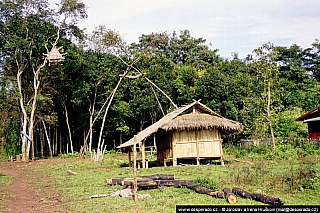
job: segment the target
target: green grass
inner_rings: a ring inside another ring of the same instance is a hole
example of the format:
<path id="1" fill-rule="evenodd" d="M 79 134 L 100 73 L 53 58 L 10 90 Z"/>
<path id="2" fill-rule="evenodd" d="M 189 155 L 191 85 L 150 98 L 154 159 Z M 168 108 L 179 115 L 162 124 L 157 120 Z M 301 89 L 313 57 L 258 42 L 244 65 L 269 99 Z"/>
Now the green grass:
<path id="1" fill-rule="evenodd" d="M 73 212 L 165 212 L 175 212 L 175 205 L 182 204 L 225 205 L 229 204 L 223 199 L 216 199 L 207 195 L 199 194 L 191 190 L 184 188 L 162 187 L 158 189 L 142 190 L 138 190 L 140 194 L 149 193 L 152 198 L 141 200 L 135 203 L 131 198 L 109 197 L 89 199 L 89 196 L 97 194 L 110 194 L 120 189 L 120 186 L 107 186 L 105 181 L 109 178 L 124 177 L 132 177 L 133 173 L 133 169 L 128 167 L 120 167 L 128 163 L 120 159 L 125 159 L 126 155 L 118 155 L 106 155 L 104 161 L 100 162 L 92 162 L 88 160 L 76 161 L 56 160 L 54 164 L 42 165 L 36 168 L 36 173 L 38 178 L 33 181 L 37 186 L 47 189 L 46 193 L 61 194 L 62 205 Z M 174 174 L 176 178 L 189 180 L 193 180 L 208 188 L 220 190 L 226 187 L 232 188 L 239 187 L 251 193 L 261 193 L 267 195 L 279 197 L 286 205 L 316 205 L 320 203 L 319 193 L 320 185 L 320 159 L 319 155 L 309 155 L 302 159 L 291 157 L 289 159 L 273 157 L 274 159 L 266 160 L 268 157 L 259 156 L 258 161 L 251 158 L 249 159 L 255 163 L 253 165 L 244 163 L 234 162 L 234 158 L 244 161 L 248 161 L 248 155 L 242 156 L 236 156 L 231 154 L 226 150 L 226 166 L 213 165 L 174 167 L 154 167 L 147 169 L 140 169 L 137 175 L 168 174 Z M 262 203 L 246 199 L 238 198 L 237 205 L 261 205 Z M 78 176 L 71 176 L 66 172 L 68 169 L 77 172 Z M 256 152 L 251 155 L 257 156 Z"/>
<path id="2" fill-rule="evenodd" d="M 12 176 L 8 176 L 1 173 L 0 174 L 0 199 L 1 201 L 7 199 L 7 198 L 11 198 L 14 196 L 4 191 L 4 188 L 9 185 L 13 182 L 13 178 Z M 5 207 L 3 202 L 0 202 L 0 211 L 4 211 L 4 209 Z"/>

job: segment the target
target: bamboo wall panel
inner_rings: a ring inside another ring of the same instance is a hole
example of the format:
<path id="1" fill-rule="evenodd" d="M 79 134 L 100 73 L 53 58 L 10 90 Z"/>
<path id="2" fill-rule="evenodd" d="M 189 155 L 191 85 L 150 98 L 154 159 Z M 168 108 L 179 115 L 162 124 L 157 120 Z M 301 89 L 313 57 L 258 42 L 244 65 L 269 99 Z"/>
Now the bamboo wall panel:
<path id="1" fill-rule="evenodd" d="M 175 148 L 176 148 L 175 152 L 176 154 L 176 158 L 193 157 L 197 157 L 196 142 L 190 142 L 186 143 L 177 143 Z"/>
<path id="2" fill-rule="evenodd" d="M 221 156 L 219 140 L 220 136 L 220 132 L 216 129 L 212 129 L 210 130 L 198 130 L 197 132 L 199 144 L 199 157 L 219 157 Z M 176 158 L 180 158 L 197 157 L 196 133 L 193 129 L 193 131 L 180 131 L 174 132 L 172 140 L 176 144 L 175 148 Z"/>
<path id="3" fill-rule="evenodd" d="M 173 133 L 160 134 L 158 138 L 158 158 L 162 163 L 164 159 L 173 158 L 197 158 L 197 138 L 198 136 L 199 148 L 199 157 L 221 157 L 222 153 L 221 153 L 219 140 L 220 138 L 220 134 L 219 130 L 215 129 L 209 130 L 197 130 L 197 133 L 195 130 L 187 131 L 176 131 Z M 175 152 L 175 156 L 173 156 L 173 147 Z M 171 144 L 175 144 L 174 146 Z"/>
<path id="4" fill-rule="evenodd" d="M 196 140 L 195 131 L 176 131 L 174 135 L 174 136 L 173 140 L 177 143 L 182 143 L 195 142 Z"/>
<path id="5" fill-rule="evenodd" d="M 199 144 L 199 153 L 200 157 L 219 157 L 221 156 L 220 149 L 220 142 L 218 141 L 204 141 L 206 142 L 200 141 Z"/>
<path id="6" fill-rule="evenodd" d="M 204 130 L 198 131 L 198 140 L 201 141 L 208 141 L 219 140 L 219 131 L 217 129 L 213 129 L 211 130 Z"/>

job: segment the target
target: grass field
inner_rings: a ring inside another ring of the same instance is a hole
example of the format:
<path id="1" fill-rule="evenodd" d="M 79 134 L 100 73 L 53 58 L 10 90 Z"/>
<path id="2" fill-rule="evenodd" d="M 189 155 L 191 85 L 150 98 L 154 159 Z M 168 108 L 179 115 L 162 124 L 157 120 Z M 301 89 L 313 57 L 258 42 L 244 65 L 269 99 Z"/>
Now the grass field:
<path id="1" fill-rule="evenodd" d="M 5 175 L 1 173 L 0 174 L 0 199 L 1 201 L 5 199 L 11 198 L 15 195 L 9 194 L 3 191 L 4 187 L 5 187 L 11 184 L 13 180 L 14 179 L 10 176 Z M 3 211 L 4 210 L 4 206 L 3 202 L 0 202 L 0 211 Z"/>
<path id="2" fill-rule="evenodd" d="M 249 192 L 279 197 L 287 205 L 320 205 L 319 191 L 320 187 L 320 156 L 317 152 L 307 155 L 303 158 L 298 158 L 292 150 L 282 153 L 271 153 L 257 149 L 249 150 L 226 148 L 225 153 L 226 164 L 222 167 L 218 161 L 213 165 L 166 167 L 155 167 L 138 170 L 138 176 L 158 174 L 174 174 L 176 178 L 196 181 L 205 187 L 221 191 L 224 187 L 239 187 Z M 43 164 L 35 168 L 34 184 L 44 190 L 50 196 L 59 196 L 62 205 L 74 212 L 175 212 L 176 205 L 188 204 L 215 205 L 228 205 L 227 200 L 214 198 L 207 195 L 199 194 L 186 188 L 162 187 L 157 189 L 139 190 L 141 194 L 149 193 L 151 198 L 140 200 L 134 202 L 131 198 L 109 197 L 89 199 L 89 196 L 97 194 L 110 194 L 120 189 L 120 186 L 107 186 L 106 182 L 107 178 L 128 177 L 133 177 L 133 168 L 125 167 L 127 155 L 108 154 L 102 162 L 93 162 L 89 160 L 73 160 L 57 159 L 48 164 Z M 237 205 L 262 205 L 262 203 L 246 199 L 238 198 Z M 76 177 L 67 174 L 68 169 L 78 173 Z M 240 162 L 233 161 L 236 157 Z M 251 161 L 253 164 L 245 163 Z"/>

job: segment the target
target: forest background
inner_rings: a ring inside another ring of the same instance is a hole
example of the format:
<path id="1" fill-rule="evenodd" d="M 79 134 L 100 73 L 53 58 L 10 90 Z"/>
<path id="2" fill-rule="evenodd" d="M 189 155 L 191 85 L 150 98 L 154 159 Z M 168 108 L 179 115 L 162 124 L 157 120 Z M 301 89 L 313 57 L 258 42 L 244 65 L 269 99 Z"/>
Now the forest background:
<path id="1" fill-rule="evenodd" d="M 62 0 L 57 12 L 50 8 L 46 0 L 37 1 L 5 0 L 0 3 L 0 121 L 1 150 L 9 156 L 20 154 L 29 145 L 31 158 L 78 152 L 88 142 L 87 148 L 96 148 L 103 138 L 108 150 L 112 150 L 174 109 L 169 99 L 142 77 L 134 79 L 120 77 L 127 69 L 128 75 L 135 76 L 138 70 L 142 73 L 169 96 L 178 107 L 190 103 L 194 100 L 199 100 L 214 111 L 225 117 L 243 123 L 244 131 L 224 138 L 224 142 L 238 144 L 240 139 L 260 139 L 273 137 L 308 138 L 307 124 L 293 121 L 303 114 L 319 106 L 320 100 L 320 42 L 316 37 L 310 48 L 303 49 L 297 43 L 289 47 L 275 46 L 270 43 L 263 44 L 242 60 L 235 52 L 230 60 L 219 56 L 219 50 L 214 49 L 214 45 L 205 45 L 205 38 L 194 38 L 188 30 L 173 33 L 161 32 L 141 36 L 138 43 L 127 44 L 119 33 L 104 26 L 97 26 L 92 33 L 86 34 L 76 25 L 80 19 L 87 17 L 85 5 L 77 0 Z M 48 53 L 55 41 L 65 54 L 63 63 L 55 64 L 46 63 L 43 53 Z M 24 128 L 32 139 L 29 143 L 21 133 Z M 113 93 L 114 95 L 109 109 L 108 103 Z M 113 92 L 120 80 L 122 80 L 114 94 Z M 153 143 L 152 138 L 147 143 Z"/>

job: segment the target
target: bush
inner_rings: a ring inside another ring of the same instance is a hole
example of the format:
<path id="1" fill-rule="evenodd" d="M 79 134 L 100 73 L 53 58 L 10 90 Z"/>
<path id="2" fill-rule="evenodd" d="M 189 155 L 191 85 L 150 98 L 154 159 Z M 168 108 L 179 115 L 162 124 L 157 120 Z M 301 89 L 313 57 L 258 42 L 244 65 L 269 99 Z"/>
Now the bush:
<path id="1" fill-rule="evenodd" d="M 20 137 L 18 136 L 20 135 L 19 130 L 19 122 L 17 119 L 13 119 L 9 121 L 7 126 L 4 129 L 5 148 L 5 152 L 7 156 L 15 156 L 21 153 Z"/>
<path id="2" fill-rule="evenodd" d="M 244 158 L 251 161 L 271 160 L 276 159 L 295 159 L 299 156 L 303 156 L 316 154 L 319 155 L 320 153 L 319 145 L 320 147 L 320 142 L 310 142 L 304 138 L 280 138 L 276 140 L 276 150 L 274 151 L 272 147 L 264 147 L 263 145 L 255 146 L 251 145 L 247 147 L 242 147 L 235 145 L 227 145 L 227 144 L 223 146 L 223 150 L 225 155 L 229 155 L 236 158 Z"/>

